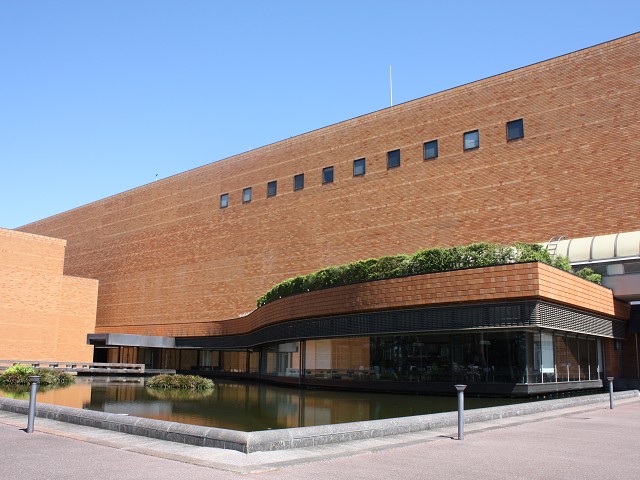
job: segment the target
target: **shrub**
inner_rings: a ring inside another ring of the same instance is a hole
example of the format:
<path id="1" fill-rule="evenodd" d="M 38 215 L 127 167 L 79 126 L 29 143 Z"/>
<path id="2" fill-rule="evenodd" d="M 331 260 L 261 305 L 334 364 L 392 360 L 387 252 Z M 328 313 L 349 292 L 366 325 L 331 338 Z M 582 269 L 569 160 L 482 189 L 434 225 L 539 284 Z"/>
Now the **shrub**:
<path id="1" fill-rule="evenodd" d="M 69 373 L 57 370 L 51 369 L 41 368 L 36 370 L 36 375 L 40 375 L 40 384 L 45 385 L 66 385 L 71 384 L 75 382 L 75 377 Z"/>
<path id="2" fill-rule="evenodd" d="M 584 268 L 576 272 L 576 275 L 586 280 L 590 281 L 594 283 L 601 284 L 602 275 L 600 274 L 595 273 L 591 268 Z"/>
<path id="3" fill-rule="evenodd" d="M 15 364 L 4 371 L 0 377 L 0 385 L 9 386 L 29 385 L 28 377 L 36 374 L 35 368 L 25 365 Z"/>
<path id="4" fill-rule="evenodd" d="M 40 375 L 40 385 L 45 385 L 58 386 L 71 384 L 75 381 L 74 377 L 68 373 L 51 369 L 41 368 L 37 369 L 26 365 L 17 364 L 6 369 L 0 377 L 0 385 L 11 386 L 22 386 L 29 385 L 29 376 Z"/>
<path id="5" fill-rule="evenodd" d="M 465 246 L 446 248 L 433 248 L 420 250 L 412 255 L 387 256 L 375 259 L 362 260 L 343 265 L 330 267 L 308 274 L 288 279 L 276 285 L 257 300 L 257 306 L 260 307 L 275 300 L 300 293 L 360 282 L 393 278 L 402 276 L 424 274 L 470 268 L 536 261 L 551 265 L 568 272 L 572 271 L 567 258 L 559 256 L 554 258 L 542 245 L 518 242 L 508 245 L 485 243 L 477 243 Z M 599 283 L 593 275 L 581 277 Z"/>
<path id="6" fill-rule="evenodd" d="M 147 382 L 147 386 L 151 388 L 162 389 L 183 389 L 206 390 L 214 388 L 214 384 L 212 380 L 194 375 L 166 374 L 162 374 L 151 377 Z"/>

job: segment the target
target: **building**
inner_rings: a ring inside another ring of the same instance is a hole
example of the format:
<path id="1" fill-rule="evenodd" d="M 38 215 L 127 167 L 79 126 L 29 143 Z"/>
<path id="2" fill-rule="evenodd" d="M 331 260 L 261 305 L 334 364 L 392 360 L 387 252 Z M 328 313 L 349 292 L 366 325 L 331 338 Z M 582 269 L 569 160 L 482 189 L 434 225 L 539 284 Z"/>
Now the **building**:
<path id="1" fill-rule="evenodd" d="M 0 359 L 5 360 L 24 360 L 90 362 L 94 353 L 92 347 L 86 344 L 86 335 L 94 332 L 98 289 L 98 281 L 94 280 L 63 275 L 63 270 L 66 242 L 63 240 L 4 229 L 0 229 Z"/>
<path id="2" fill-rule="evenodd" d="M 19 230 L 67 240 L 65 273 L 99 280 L 96 334 L 91 337 L 96 360 L 145 362 L 148 366 L 232 373 L 306 384 L 436 390 L 449 388 L 453 381 L 469 381 L 472 389 L 514 394 L 601 386 L 603 375 L 640 377 L 640 367 L 630 322 L 634 292 L 620 300 L 610 291 L 537 263 L 441 274 L 331 289 L 280 301 L 254 311 L 257 298 L 285 278 L 356 260 L 416 251 L 421 248 L 487 242 L 547 242 L 551 238 L 581 239 L 625 233 L 632 244 L 640 228 L 639 181 L 635 173 L 640 165 L 640 34 L 636 34 L 398 105 L 259 148 L 26 225 Z M 425 284 L 447 302 L 431 301 L 428 293 L 402 296 L 419 288 Z M 620 261 L 636 265 L 633 255 Z"/>

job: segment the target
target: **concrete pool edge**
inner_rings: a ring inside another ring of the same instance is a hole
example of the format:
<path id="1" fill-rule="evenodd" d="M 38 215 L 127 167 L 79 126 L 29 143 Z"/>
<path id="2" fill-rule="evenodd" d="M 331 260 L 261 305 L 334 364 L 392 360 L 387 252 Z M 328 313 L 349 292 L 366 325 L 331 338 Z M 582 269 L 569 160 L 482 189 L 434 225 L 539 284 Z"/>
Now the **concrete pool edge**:
<path id="1" fill-rule="evenodd" d="M 37 416 L 42 418 L 184 444 L 234 450 L 245 453 L 282 450 L 323 445 L 437 429 L 457 425 L 457 412 L 451 412 L 338 424 L 249 432 L 237 431 L 213 427 L 206 427 L 118 414 L 99 412 L 68 407 L 37 403 Z M 469 410 L 465 410 L 465 424 L 490 421 L 582 406 L 608 403 L 609 393 L 593 395 L 547 400 L 518 404 Z M 26 415 L 28 411 L 28 401 L 0 398 L 0 410 Z M 638 389 L 613 393 L 616 400 L 640 397 Z"/>

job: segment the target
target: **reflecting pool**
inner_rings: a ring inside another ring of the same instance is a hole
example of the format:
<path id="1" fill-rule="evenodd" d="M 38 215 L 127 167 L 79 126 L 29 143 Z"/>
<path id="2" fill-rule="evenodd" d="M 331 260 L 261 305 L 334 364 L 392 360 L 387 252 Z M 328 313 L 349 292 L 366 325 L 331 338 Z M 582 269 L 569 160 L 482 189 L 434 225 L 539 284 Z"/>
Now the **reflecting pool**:
<path id="1" fill-rule="evenodd" d="M 60 388 L 39 390 L 37 400 L 39 402 L 120 414 L 126 414 L 169 421 L 247 431 L 253 431 L 371 420 L 434 413 L 458 410 L 456 397 L 314 390 L 308 390 L 216 379 L 215 389 L 207 392 L 184 393 L 180 391 L 152 389 L 145 387 L 145 377 L 78 377 L 75 384 Z M 529 399 L 479 398 L 465 397 L 465 408 L 469 409 L 530 401 Z M 0 396 L 28 400 L 28 391 L 16 392 L 0 389 Z"/>

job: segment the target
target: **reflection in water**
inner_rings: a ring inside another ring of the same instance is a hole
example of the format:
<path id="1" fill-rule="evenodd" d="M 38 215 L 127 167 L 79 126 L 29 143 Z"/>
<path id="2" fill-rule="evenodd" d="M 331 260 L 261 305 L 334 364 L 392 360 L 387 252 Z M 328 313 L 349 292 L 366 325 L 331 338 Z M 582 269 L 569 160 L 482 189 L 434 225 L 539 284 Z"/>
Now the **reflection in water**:
<path id="1" fill-rule="evenodd" d="M 79 377 L 74 385 L 38 393 L 38 402 L 55 404 L 119 414 L 126 414 L 177 422 L 246 431 L 252 431 L 362 421 L 457 410 L 457 397 L 427 396 L 297 389 L 223 380 L 217 381 L 215 389 L 201 394 L 157 390 L 144 387 L 144 378 Z M 466 397 L 464 402 L 467 409 L 521 402 L 526 400 Z M 28 391 L 18 397 L 0 389 L 0 396 L 28 399 Z"/>
<path id="2" fill-rule="evenodd" d="M 43 403 L 58 405 L 62 405 L 77 408 L 84 408 L 85 403 L 90 402 L 91 396 L 91 384 L 83 381 L 78 381 L 72 385 L 56 386 L 39 386 L 37 396 L 37 401 Z M 29 400 L 29 396 L 30 386 L 26 386 L 18 388 L 0 388 L 0 396 L 10 398 L 21 400 Z"/>
<path id="3" fill-rule="evenodd" d="M 176 401 L 193 400 L 199 400 L 204 397 L 212 395 L 213 391 L 212 389 L 187 389 L 151 388 L 147 387 L 146 391 L 151 398 L 156 398 L 162 400 Z"/>

